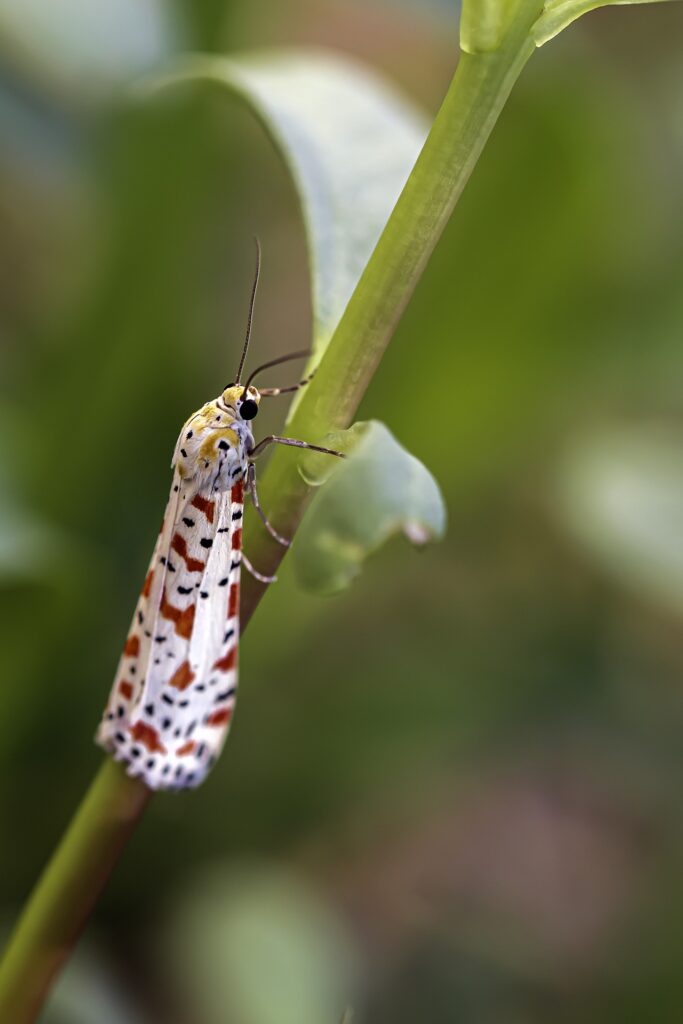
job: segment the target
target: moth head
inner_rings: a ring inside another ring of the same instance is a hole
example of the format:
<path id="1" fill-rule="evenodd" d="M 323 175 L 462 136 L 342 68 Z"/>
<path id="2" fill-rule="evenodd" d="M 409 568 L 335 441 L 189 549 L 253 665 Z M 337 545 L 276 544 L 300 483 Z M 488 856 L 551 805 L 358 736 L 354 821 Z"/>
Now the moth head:
<path id="1" fill-rule="evenodd" d="M 222 399 L 225 404 L 234 410 L 237 416 L 244 420 L 251 420 L 257 415 L 261 398 L 260 392 L 253 386 L 246 387 L 241 384 L 228 384 L 222 392 Z"/>

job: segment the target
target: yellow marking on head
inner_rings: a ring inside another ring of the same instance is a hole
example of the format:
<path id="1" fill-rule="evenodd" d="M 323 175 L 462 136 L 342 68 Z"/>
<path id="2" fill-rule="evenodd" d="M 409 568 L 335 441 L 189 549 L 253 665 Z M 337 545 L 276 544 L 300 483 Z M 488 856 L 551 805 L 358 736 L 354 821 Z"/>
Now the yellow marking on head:
<path id="1" fill-rule="evenodd" d="M 237 433 L 232 429 L 227 427 L 211 431 L 199 447 L 199 456 L 204 459 L 210 461 L 216 458 L 218 454 L 218 443 L 223 439 L 235 448 L 239 442 Z"/>
<path id="2" fill-rule="evenodd" d="M 261 399 L 260 392 L 253 386 L 249 386 L 246 396 L 244 393 L 244 386 L 240 384 L 226 388 L 223 392 L 222 397 L 223 401 L 228 405 L 237 410 L 238 404 L 244 398 L 249 398 L 259 404 Z"/>

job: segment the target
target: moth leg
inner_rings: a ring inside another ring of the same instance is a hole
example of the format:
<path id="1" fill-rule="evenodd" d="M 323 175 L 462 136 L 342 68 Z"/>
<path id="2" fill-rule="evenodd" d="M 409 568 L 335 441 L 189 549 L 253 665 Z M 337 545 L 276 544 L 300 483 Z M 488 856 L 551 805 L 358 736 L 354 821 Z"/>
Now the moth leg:
<path id="1" fill-rule="evenodd" d="M 346 458 L 345 454 L 337 451 L 305 442 L 300 440 L 273 435 L 269 435 L 258 443 L 252 450 L 248 452 L 249 458 L 253 459 L 259 456 L 267 446 L 273 443 L 305 449 L 311 450 L 341 458 Z"/>
<path id="2" fill-rule="evenodd" d="M 290 547 L 291 541 L 279 534 L 270 523 L 262 509 L 259 501 L 256 486 L 256 468 L 254 464 L 250 463 L 248 468 L 247 477 L 247 489 L 251 496 L 255 510 L 261 519 L 267 531 L 273 539 L 285 547 Z"/>
<path id="3" fill-rule="evenodd" d="M 241 555 L 241 560 L 247 570 L 254 578 L 260 582 L 267 584 L 277 581 L 277 576 L 274 575 L 270 576 L 265 575 L 257 571 L 252 565 L 243 551 Z"/>

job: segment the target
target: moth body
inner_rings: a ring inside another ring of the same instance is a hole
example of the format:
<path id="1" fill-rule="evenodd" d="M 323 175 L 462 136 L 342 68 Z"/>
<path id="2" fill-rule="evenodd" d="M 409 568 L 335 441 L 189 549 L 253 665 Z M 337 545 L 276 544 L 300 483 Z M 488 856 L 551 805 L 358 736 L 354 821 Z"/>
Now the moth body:
<path id="1" fill-rule="evenodd" d="M 291 540 L 280 535 L 267 520 L 258 501 L 253 460 L 271 443 L 315 450 L 339 457 L 343 454 L 304 441 L 270 435 L 255 445 L 250 423 L 257 414 L 261 398 L 293 392 L 309 383 L 312 373 L 291 387 L 257 389 L 249 383 L 260 372 L 310 353 L 298 352 L 271 360 L 254 370 L 243 385 L 240 381 L 248 350 L 260 264 L 260 247 L 256 239 L 257 260 L 245 340 L 234 384 L 227 385 L 216 399 L 205 404 L 186 421 L 176 443 L 172 462 L 173 482 L 164 518 L 95 741 L 151 789 L 183 789 L 201 784 L 224 745 L 233 713 L 237 685 L 240 573 L 242 558 L 242 523 L 245 487 L 250 491 L 254 506 L 271 538 L 287 548 Z M 245 566 L 260 583 L 271 583 L 275 577 L 261 574 L 244 558 Z"/>
<path id="2" fill-rule="evenodd" d="M 197 786 L 204 778 L 224 744 L 235 703 L 239 630 L 239 597 L 244 491 L 249 451 L 255 446 L 250 424 L 239 416 L 243 402 L 260 402 L 258 390 L 239 386 L 225 389 L 223 394 L 194 413 L 182 427 L 174 452 L 172 488 L 160 532 L 97 735 L 97 742 L 153 789 Z"/>

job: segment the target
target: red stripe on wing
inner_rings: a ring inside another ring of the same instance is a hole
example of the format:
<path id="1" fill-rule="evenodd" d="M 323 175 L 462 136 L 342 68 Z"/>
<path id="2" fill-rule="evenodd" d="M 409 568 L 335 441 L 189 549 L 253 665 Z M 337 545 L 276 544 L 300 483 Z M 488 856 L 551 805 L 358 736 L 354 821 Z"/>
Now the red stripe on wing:
<path id="1" fill-rule="evenodd" d="M 186 756 L 192 754 L 196 748 L 196 742 L 191 740 L 182 745 L 181 747 L 177 748 L 175 752 L 177 756 Z"/>
<path id="2" fill-rule="evenodd" d="M 185 660 L 174 673 L 169 681 L 169 685 L 181 691 L 185 690 L 192 682 L 195 678 L 195 674 L 192 670 L 189 661 Z"/>
<path id="3" fill-rule="evenodd" d="M 160 616 L 175 623 L 175 631 L 179 636 L 189 639 L 191 635 L 193 627 L 195 614 L 195 604 L 191 604 L 186 609 L 181 609 L 173 605 L 167 600 L 165 590 L 162 595 L 162 599 L 160 607 Z"/>
<path id="4" fill-rule="evenodd" d="M 224 657 L 215 662 L 213 668 L 223 672 L 226 672 L 232 669 L 236 666 L 237 658 L 237 648 L 233 647 Z"/>
<path id="5" fill-rule="evenodd" d="M 184 538 L 179 534 L 175 532 L 171 544 L 171 548 L 179 554 L 184 560 L 189 572 L 202 572 L 205 568 L 205 563 L 190 556 L 187 551 L 187 544 Z"/>
<path id="6" fill-rule="evenodd" d="M 124 648 L 124 655 L 127 656 L 135 657 L 139 654 L 140 646 L 140 640 L 138 636 L 132 635 L 127 638 Z"/>
<path id="7" fill-rule="evenodd" d="M 226 708 L 212 713 L 205 721 L 205 724 L 211 726 L 219 726 L 228 723 L 232 715 L 232 709 L 228 709 Z"/>
<path id="8" fill-rule="evenodd" d="M 158 732 L 152 727 L 141 721 L 139 721 L 130 727 L 130 733 L 133 739 L 143 744 L 149 752 L 158 752 L 162 754 L 166 754 L 166 749 L 160 741 Z"/>
<path id="9" fill-rule="evenodd" d="M 215 510 L 215 502 L 205 498 L 200 495 L 196 495 L 192 500 L 191 504 L 204 513 L 209 523 L 213 523 Z"/>

